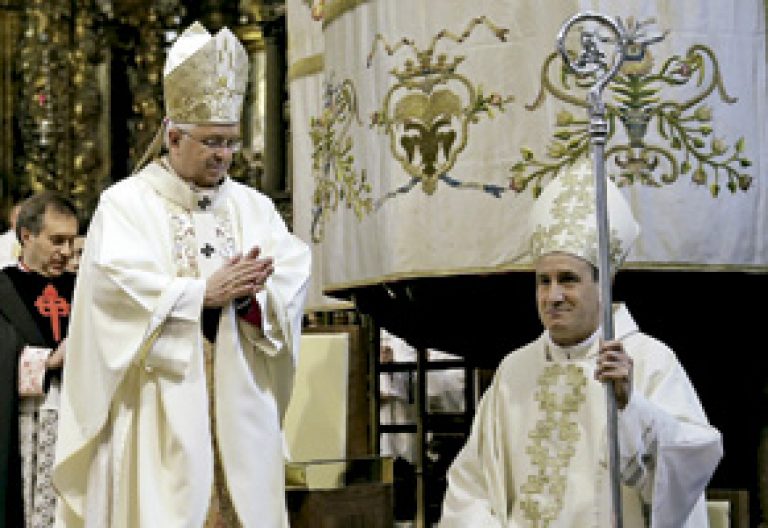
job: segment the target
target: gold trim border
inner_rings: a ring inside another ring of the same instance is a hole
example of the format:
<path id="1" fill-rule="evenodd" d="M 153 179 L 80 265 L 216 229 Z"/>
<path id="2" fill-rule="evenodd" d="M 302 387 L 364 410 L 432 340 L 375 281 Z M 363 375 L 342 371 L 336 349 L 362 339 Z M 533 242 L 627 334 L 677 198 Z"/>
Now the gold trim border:
<path id="1" fill-rule="evenodd" d="M 371 0 L 332 0 L 323 8 L 323 29 L 326 28 L 345 13 L 354 9 L 360 5 L 368 2 Z"/>
<path id="2" fill-rule="evenodd" d="M 414 279 L 424 279 L 456 276 L 479 275 L 491 275 L 512 272 L 530 272 L 534 270 L 532 264 L 512 264 L 504 267 L 485 268 L 481 267 L 439 271 L 402 272 L 383 275 L 378 277 L 345 283 L 331 284 L 322 289 L 323 294 L 330 296 L 349 290 L 363 287 L 394 283 L 405 280 Z M 739 272 L 757 274 L 768 274 L 768 264 L 758 265 L 726 264 L 704 264 L 657 262 L 632 262 L 624 265 L 620 270 L 627 271 L 657 271 L 722 272 Z"/>
<path id="3" fill-rule="evenodd" d="M 474 275 L 489 275 L 510 272 L 532 271 L 532 266 L 523 264 L 516 264 L 503 267 L 487 268 L 480 267 L 474 268 L 465 268 L 453 270 L 404 272 L 388 274 L 374 278 L 329 285 L 323 288 L 322 292 L 326 295 L 332 296 L 334 292 L 369 286 L 374 286 L 393 283 L 404 280 L 414 279 Z"/>
<path id="4" fill-rule="evenodd" d="M 738 272 L 760 274 L 768 273 L 768 264 L 758 264 L 754 265 L 740 264 L 703 264 L 678 262 L 658 262 L 648 261 L 646 262 L 630 262 L 621 267 L 622 270 L 663 271 L 680 271 L 703 272 Z"/>
<path id="5" fill-rule="evenodd" d="M 324 54 L 316 54 L 299 59 L 289 66 L 287 74 L 288 83 L 303 77 L 320 73 L 324 70 Z"/>
<path id="6" fill-rule="evenodd" d="M 304 314 L 323 312 L 330 312 L 342 310 L 355 309 L 355 305 L 353 302 L 345 300 L 337 300 L 333 303 L 327 302 L 304 306 Z"/>

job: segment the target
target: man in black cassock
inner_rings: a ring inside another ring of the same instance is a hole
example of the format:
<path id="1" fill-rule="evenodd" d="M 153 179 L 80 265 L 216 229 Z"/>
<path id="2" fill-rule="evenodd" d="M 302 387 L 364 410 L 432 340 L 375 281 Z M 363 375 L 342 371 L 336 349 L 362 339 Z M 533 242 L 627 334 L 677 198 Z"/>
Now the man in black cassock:
<path id="1" fill-rule="evenodd" d="M 75 275 L 65 270 L 72 255 L 74 239 L 78 231 L 78 221 L 75 207 L 67 198 L 53 191 L 45 191 L 26 200 L 18 215 L 16 230 L 22 248 L 18 263 L 0 270 L 0 399 L 0 524 L 0 528 L 41 528 L 52 526 L 56 497 L 50 478 L 54 455 L 58 414 L 58 395 Z"/>

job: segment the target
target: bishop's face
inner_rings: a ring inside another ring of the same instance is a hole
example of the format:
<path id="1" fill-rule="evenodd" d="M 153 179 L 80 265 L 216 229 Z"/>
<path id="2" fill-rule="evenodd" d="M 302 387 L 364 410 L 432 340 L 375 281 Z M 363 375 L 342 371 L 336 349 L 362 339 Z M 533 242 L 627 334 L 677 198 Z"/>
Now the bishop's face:
<path id="1" fill-rule="evenodd" d="M 78 222 L 75 216 L 47 207 L 44 213 L 40 232 L 36 234 L 25 228 L 21 228 L 22 258 L 23 263 L 32 270 L 46 277 L 53 277 L 61 275 L 66 269 L 68 262 L 72 255 L 74 240 L 78 232 Z"/>
<path id="2" fill-rule="evenodd" d="M 169 130 L 169 144 L 171 165 L 181 178 L 200 187 L 209 188 L 218 184 L 225 176 L 231 165 L 233 154 L 239 147 L 239 124 L 231 125 L 197 125 L 188 130 L 174 129 Z"/>
<path id="3" fill-rule="evenodd" d="M 598 327 L 600 319 L 599 284 L 595 277 L 593 265 L 582 259 L 565 253 L 550 253 L 539 258 L 535 266 L 537 307 L 540 319 L 544 327 L 548 330 L 553 341 L 559 345 L 568 346 L 582 342 L 594 333 Z"/>

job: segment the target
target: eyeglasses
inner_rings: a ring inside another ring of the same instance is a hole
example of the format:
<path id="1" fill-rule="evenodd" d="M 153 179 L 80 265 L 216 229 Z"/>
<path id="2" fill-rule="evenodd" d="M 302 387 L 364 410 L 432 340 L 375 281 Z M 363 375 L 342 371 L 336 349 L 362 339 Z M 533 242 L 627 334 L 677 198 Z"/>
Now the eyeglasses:
<path id="1" fill-rule="evenodd" d="M 182 134 L 187 136 L 194 141 L 211 150 L 218 149 L 226 149 L 232 152 L 236 152 L 240 150 L 242 146 L 242 140 L 239 138 L 211 137 L 207 137 L 200 139 L 196 138 L 189 132 L 183 129 L 179 129 Z"/>

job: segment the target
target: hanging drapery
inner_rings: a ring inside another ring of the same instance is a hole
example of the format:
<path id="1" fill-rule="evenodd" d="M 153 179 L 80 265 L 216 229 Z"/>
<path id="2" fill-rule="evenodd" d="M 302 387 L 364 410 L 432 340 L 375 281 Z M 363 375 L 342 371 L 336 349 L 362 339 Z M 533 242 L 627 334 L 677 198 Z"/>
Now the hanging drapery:
<path id="1" fill-rule="evenodd" d="M 765 5 L 761 0 L 751 0 L 736 7 L 715 0 L 678 2 L 580 1 L 418 1 L 358 2 L 288 1 L 290 54 L 296 232 L 313 243 L 317 262 L 316 287 L 328 293 L 399 279 L 528 269 L 525 227 L 529 209 L 539 190 L 569 164 L 588 155 L 589 141 L 583 86 L 592 84 L 565 71 L 555 49 L 555 35 L 565 19 L 585 8 L 616 16 L 638 29 L 651 17 L 668 36 L 643 57 L 626 63 L 605 92 L 609 130 L 606 152 L 607 172 L 622 187 L 643 230 L 626 268 L 765 270 L 768 266 L 768 190 L 759 182 L 767 164 Z"/>
<path id="2" fill-rule="evenodd" d="M 287 0 L 288 49 L 288 69 L 287 76 L 290 89 L 290 110 L 292 155 L 294 230 L 300 236 L 309 242 L 312 222 L 312 204 L 314 191 L 314 176 L 317 171 L 312 155 L 313 141 L 310 132 L 313 121 L 322 110 L 324 102 L 324 45 L 322 27 L 316 8 L 314 16 L 310 4 L 302 0 Z M 324 258 L 322 245 L 314 245 L 312 277 L 306 309 L 310 311 L 347 308 L 349 304 L 322 295 Z"/>

